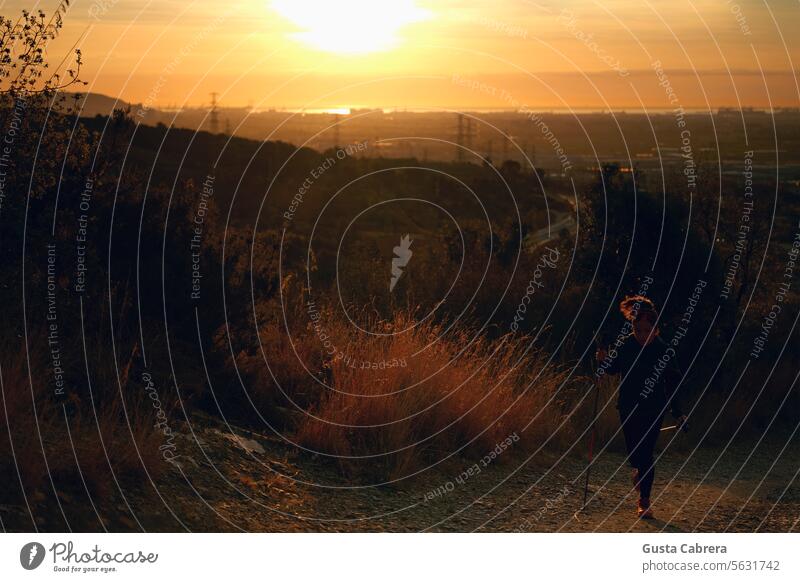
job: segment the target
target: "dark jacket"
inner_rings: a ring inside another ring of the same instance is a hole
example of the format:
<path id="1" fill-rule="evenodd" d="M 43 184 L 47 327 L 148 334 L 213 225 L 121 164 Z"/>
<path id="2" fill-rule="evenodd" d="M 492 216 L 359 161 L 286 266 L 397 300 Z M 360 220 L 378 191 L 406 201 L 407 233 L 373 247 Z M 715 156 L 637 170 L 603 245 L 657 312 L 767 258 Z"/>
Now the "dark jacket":
<path id="1" fill-rule="evenodd" d="M 617 350 L 610 349 L 608 354 L 611 364 L 604 367 L 606 374 L 621 374 L 621 380 L 617 406 L 623 413 L 628 414 L 636 407 L 639 412 L 656 414 L 663 414 L 668 405 L 674 418 L 682 415 L 680 399 L 677 389 L 681 382 L 682 375 L 677 362 L 677 354 L 674 348 L 658 337 L 647 346 L 642 346 L 631 333 L 625 339 Z"/>

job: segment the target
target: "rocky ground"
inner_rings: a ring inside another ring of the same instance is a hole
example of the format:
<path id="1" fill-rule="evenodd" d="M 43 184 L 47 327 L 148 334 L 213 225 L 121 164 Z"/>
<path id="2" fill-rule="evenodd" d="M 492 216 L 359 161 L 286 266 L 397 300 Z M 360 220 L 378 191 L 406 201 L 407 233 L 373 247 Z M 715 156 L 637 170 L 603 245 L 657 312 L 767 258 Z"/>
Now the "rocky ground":
<path id="1" fill-rule="evenodd" d="M 634 518 L 635 494 L 631 491 L 630 472 L 621 453 L 602 451 L 592 469 L 588 505 L 582 512 L 584 460 L 579 457 L 538 456 L 520 466 L 519 459 L 502 459 L 469 472 L 475 461 L 432 468 L 412 480 L 386 486 L 354 486 L 346 481 L 333 463 L 298 451 L 279 439 L 228 427 L 210 418 L 198 416 L 180 428 L 180 461 L 151 482 L 147 478 L 111 484 L 104 500 L 60 492 L 57 498 L 40 492 L 24 503 L 0 505 L 0 520 L 4 531 L 31 531 L 35 528 L 42 531 L 211 531 L 295 532 L 368 531 L 408 532 L 425 531 L 467 532 L 474 531 L 578 532 L 717 531 L 798 531 L 800 511 L 800 447 L 797 439 L 780 452 L 786 442 L 734 443 L 730 447 L 665 453 L 659 461 L 653 501 L 657 519 L 643 522 Z"/>

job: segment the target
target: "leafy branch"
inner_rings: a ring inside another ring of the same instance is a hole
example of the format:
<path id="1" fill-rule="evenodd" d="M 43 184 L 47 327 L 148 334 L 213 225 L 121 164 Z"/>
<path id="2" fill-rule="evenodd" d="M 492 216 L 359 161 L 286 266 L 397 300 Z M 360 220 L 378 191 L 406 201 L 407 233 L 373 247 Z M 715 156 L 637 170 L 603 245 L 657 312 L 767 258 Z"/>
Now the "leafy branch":
<path id="1" fill-rule="evenodd" d="M 86 85 L 80 78 L 80 71 L 83 63 L 80 49 L 74 49 L 71 64 L 64 74 L 59 73 L 60 66 L 55 72 L 50 73 L 46 57 L 46 49 L 50 42 L 57 38 L 63 26 L 63 19 L 71 0 L 61 0 L 55 12 L 48 20 L 42 9 L 35 12 L 24 10 L 15 23 L 11 18 L 0 17 L 0 93 L 13 95 L 57 92 L 76 84 Z"/>

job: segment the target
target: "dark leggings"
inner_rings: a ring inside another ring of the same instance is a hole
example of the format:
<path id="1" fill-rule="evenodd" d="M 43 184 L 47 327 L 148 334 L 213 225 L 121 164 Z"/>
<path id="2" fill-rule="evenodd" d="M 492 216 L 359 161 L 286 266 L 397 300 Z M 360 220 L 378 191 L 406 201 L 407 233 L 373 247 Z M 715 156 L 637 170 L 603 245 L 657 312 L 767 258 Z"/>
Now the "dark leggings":
<path id="1" fill-rule="evenodd" d="M 640 498 L 649 499 L 654 477 L 654 460 L 653 455 L 656 443 L 658 439 L 664 415 L 641 409 L 636 409 L 631 412 L 620 410 L 620 415 L 630 464 L 638 471 L 638 482 L 640 489 Z"/>

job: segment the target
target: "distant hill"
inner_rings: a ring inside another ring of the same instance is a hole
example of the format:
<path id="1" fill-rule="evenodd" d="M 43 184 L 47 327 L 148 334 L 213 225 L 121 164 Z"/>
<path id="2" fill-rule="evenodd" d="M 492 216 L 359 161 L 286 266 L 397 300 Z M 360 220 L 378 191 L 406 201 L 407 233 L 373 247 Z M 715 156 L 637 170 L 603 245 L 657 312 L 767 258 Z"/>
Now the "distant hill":
<path id="1" fill-rule="evenodd" d="M 82 93 L 78 102 L 81 117 L 93 117 L 97 115 L 105 116 L 110 114 L 115 109 L 124 109 L 130 106 L 134 106 L 125 101 L 97 93 Z M 69 98 L 69 105 L 73 101 Z M 71 97 L 72 93 L 67 95 Z"/>

